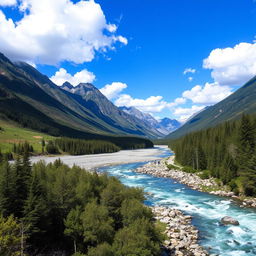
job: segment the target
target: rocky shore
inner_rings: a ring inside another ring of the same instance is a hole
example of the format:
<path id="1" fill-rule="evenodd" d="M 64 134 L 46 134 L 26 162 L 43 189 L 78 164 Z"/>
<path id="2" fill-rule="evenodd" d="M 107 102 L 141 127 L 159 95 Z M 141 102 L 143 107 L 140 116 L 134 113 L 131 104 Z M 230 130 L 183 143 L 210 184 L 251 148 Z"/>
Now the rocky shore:
<path id="1" fill-rule="evenodd" d="M 198 243 L 199 233 L 197 229 L 191 224 L 192 217 L 184 214 L 180 211 L 176 209 L 161 207 L 157 206 L 152 208 L 155 218 L 161 222 L 166 224 L 166 228 L 165 232 L 166 236 L 166 239 L 164 243 L 164 247 L 166 252 L 165 255 L 190 256 L 204 256 L 209 255 L 207 251 L 202 248 Z"/>
<path id="2" fill-rule="evenodd" d="M 190 187 L 193 189 L 200 191 L 203 191 L 202 187 L 214 187 L 218 186 L 214 180 L 213 178 L 209 179 L 201 179 L 198 175 L 191 173 L 187 173 L 180 170 L 173 169 L 171 170 L 168 169 L 166 164 L 166 160 L 160 160 L 162 161 L 157 161 L 151 162 L 141 167 L 136 169 L 136 172 L 148 174 L 159 177 L 171 178 L 177 180 L 177 181 Z"/>
<path id="3" fill-rule="evenodd" d="M 221 190 L 220 188 L 213 178 L 208 179 L 204 179 L 200 178 L 197 174 L 191 173 L 187 173 L 183 171 L 174 168 L 170 170 L 167 166 L 168 165 L 176 166 L 173 163 L 175 158 L 171 157 L 167 160 L 157 160 L 149 163 L 141 167 L 136 169 L 136 172 L 141 173 L 153 175 L 153 176 L 169 178 L 176 180 L 181 183 L 186 185 L 195 190 L 212 194 L 225 197 L 230 197 L 235 200 L 239 201 L 241 207 L 256 207 L 256 198 L 246 199 L 236 196 L 233 192 Z"/>

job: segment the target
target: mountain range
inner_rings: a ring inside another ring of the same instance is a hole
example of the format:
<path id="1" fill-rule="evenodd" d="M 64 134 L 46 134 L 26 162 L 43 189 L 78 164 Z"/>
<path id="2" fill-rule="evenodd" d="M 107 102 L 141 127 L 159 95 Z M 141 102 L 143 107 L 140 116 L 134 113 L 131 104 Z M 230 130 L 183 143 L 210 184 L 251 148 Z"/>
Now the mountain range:
<path id="1" fill-rule="evenodd" d="M 242 87 L 226 98 L 220 102 L 213 106 L 208 107 L 191 118 L 181 127 L 177 130 L 170 134 L 165 138 L 169 139 L 176 139 L 194 131 L 200 130 L 215 126 L 226 121 L 235 120 L 239 119 L 244 113 L 251 114 L 256 112 L 256 76 L 249 81 Z"/>
<path id="2" fill-rule="evenodd" d="M 54 135 L 58 135 L 75 137 L 79 136 L 84 137 L 92 134 L 117 136 L 118 135 L 129 135 L 156 138 L 162 137 L 170 131 L 170 127 L 175 127 L 176 123 L 172 126 L 168 124 L 165 126 L 153 118 L 151 115 L 143 113 L 138 110 L 136 114 L 116 106 L 110 101 L 94 86 L 88 83 L 82 83 L 75 87 L 67 82 L 60 87 L 53 83 L 49 78 L 27 63 L 21 62 L 12 62 L 2 54 L 0 54 L 0 118 L 14 121 L 25 127 L 27 127 Z M 172 122 L 172 120 L 168 120 L 166 124 Z"/>
<path id="3" fill-rule="evenodd" d="M 131 115 L 136 117 L 145 123 L 146 126 L 151 127 L 156 130 L 160 133 L 164 135 L 167 135 L 177 129 L 181 126 L 181 123 L 175 119 L 165 118 L 158 120 L 156 119 L 151 115 L 147 113 L 142 112 L 136 108 L 134 107 L 127 107 L 123 106 L 118 108 Z"/>

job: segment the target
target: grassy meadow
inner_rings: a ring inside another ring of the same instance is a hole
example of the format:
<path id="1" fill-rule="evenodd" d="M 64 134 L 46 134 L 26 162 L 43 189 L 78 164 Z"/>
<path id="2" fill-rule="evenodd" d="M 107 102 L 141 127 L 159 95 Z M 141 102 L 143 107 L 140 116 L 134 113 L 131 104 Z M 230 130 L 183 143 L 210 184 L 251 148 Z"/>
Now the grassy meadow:
<path id="1" fill-rule="evenodd" d="M 46 141 L 50 140 L 55 139 L 55 137 L 28 129 L 20 127 L 16 127 L 18 126 L 13 124 L 12 123 L 1 120 L 0 121 L 0 149 L 2 153 L 8 152 L 12 150 L 13 146 L 14 143 L 18 143 L 27 141 L 29 144 L 33 146 L 35 153 L 40 153 L 42 148 L 41 145 L 41 140 L 43 139 Z"/>

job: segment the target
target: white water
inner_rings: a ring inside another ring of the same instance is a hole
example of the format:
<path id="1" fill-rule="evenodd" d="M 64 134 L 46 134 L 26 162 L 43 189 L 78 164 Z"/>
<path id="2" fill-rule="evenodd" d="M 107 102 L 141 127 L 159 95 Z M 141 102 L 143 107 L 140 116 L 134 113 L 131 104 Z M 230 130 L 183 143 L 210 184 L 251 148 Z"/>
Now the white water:
<path id="1" fill-rule="evenodd" d="M 171 179 L 154 177 L 149 175 L 136 173 L 132 170 L 145 163 L 136 163 L 102 168 L 98 171 L 107 172 L 111 175 L 118 177 L 124 185 L 143 187 L 145 191 L 150 193 L 145 203 L 149 205 L 163 205 L 177 208 L 188 214 L 193 216 L 193 224 L 197 227 L 200 232 L 200 244 L 211 253 L 223 256 L 247 256 L 256 255 L 256 210 L 241 208 L 229 199 L 216 196 L 192 190 L 186 186 L 178 183 Z M 222 226 L 219 221 L 223 216 L 232 216 L 240 222 L 240 226 Z M 162 157 L 170 155 L 170 152 L 165 150 Z"/>

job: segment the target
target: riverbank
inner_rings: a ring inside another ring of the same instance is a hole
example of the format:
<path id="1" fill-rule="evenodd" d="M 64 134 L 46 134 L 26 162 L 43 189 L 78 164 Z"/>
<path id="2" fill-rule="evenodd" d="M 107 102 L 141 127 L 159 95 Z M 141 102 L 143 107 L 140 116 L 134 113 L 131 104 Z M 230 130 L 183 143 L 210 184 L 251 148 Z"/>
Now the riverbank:
<path id="1" fill-rule="evenodd" d="M 157 206 L 152 208 L 155 218 L 166 225 L 165 234 L 167 238 L 164 243 L 164 247 L 167 255 L 184 256 L 182 255 L 205 256 L 209 255 L 207 251 L 202 248 L 198 243 L 199 235 L 198 236 L 199 231 L 191 224 L 192 217 L 188 215 L 184 215 L 180 210 L 165 207 Z"/>
<path id="2" fill-rule="evenodd" d="M 151 162 L 135 170 L 136 172 L 141 173 L 148 174 L 159 177 L 170 178 L 176 180 L 181 183 L 186 185 L 195 190 L 212 194 L 225 197 L 229 197 L 240 203 L 240 207 L 256 207 L 256 198 L 252 198 L 250 199 L 237 196 L 232 192 L 223 190 L 223 188 L 219 186 L 216 182 L 214 178 L 204 179 L 200 178 L 197 174 L 193 173 L 187 173 L 183 171 L 174 168 L 174 156 L 171 156 L 168 160 L 164 160 Z M 168 169 L 167 165 L 173 166 L 173 169 Z"/>
<path id="3" fill-rule="evenodd" d="M 154 175 L 147 175 L 134 172 L 138 167 L 143 165 L 140 163 L 134 163 L 115 166 L 110 166 L 98 169 L 98 173 L 106 173 L 119 179 L 125 185 L 129 187 L 138 187 L 143 188 L 148 195 L 146 201 L 146 205 L 167 207 L 171 209 L 175 208 L 182 212 L 185 216 L 188 215 L 192 216 L 192 222 L 198 231 L 199 238 L 198 243 L 212 255 L 224 255 L 231 256 L 235 255 L 248 256 L 253 256 L 256 252 L 255 246 L 256 236 L 256 210 L 248 208 L 240 208 L 228 198 L 214 196 L 208 193 L 201 193 L 196 190 L 192 190 L 187 186 L 170 178 L 159 178 Z M 230 216 L 239 222 L 240 226 L 227 225 L 221 224 L 221 220 L 226 216 Z M 166 228 L 166 224 L 156 223 L 163 232 Z M 162 157 L 168 157 L 169 151 L 162 152 Z M 193 256 L 192 252 L 191 254 L 184 254 L 184 256 Z M 171 240 L 171 238 L 166 238 L 166 240 Z M 169 254 L 162 254 L 166 256 Z"/>
<path id="4" fill-rule="evenodd" d="M 91 155 L 74 156 L 66 155 L 50 157 L 48 156 L 41 156 L 31 157 L 31 162 L 34 163 L 44 160 L 47 163 L 51 163 L 58 159 L 60 159 L 64 163 L 71 167 L 74 165 L 77 165 L 88 170 L 93 170 L 100 167 L 115 165 L 132 163 L 139 162 L 146 162 L 155 160 L 160 159 L 159 155 L 163 154 L 163 150 L 167 150 L 169 148 L 166 146 L 159 146 L 149 149 L 125 150 L 114 153 L 110 153 Z"/>

